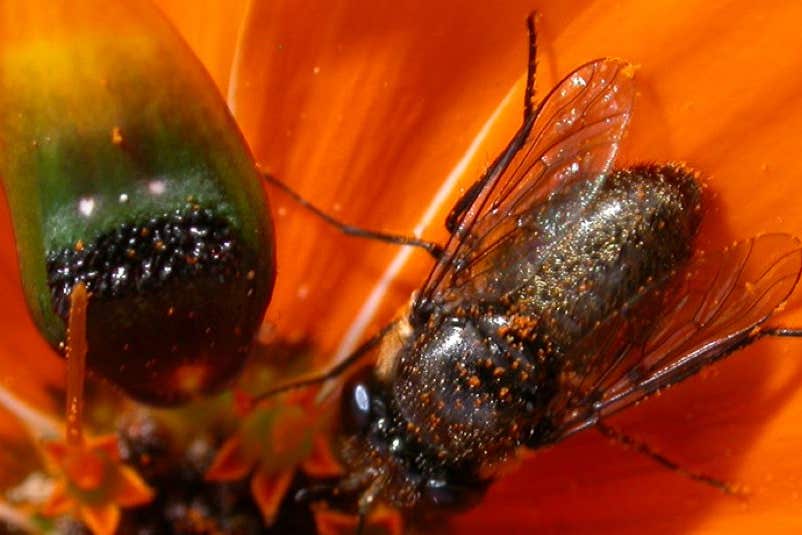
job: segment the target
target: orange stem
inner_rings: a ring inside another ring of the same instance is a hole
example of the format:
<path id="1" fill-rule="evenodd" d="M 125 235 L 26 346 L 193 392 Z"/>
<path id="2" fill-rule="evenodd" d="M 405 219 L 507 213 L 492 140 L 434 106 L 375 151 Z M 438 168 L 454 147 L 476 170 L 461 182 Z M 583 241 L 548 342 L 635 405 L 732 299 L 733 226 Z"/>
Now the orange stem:
<path id="1" fill-rule="evenodd" d="M 88 295 L 85 285 L 79 281 L 73 288 L 70 298 L 70 309 L 67 333 L 67 386 L 66 409 L 66 441 L 69 446 L 79 446 L 83 445 L 82 423 L 84 383 L 86 371 L 86 355 L 87 351 L 86 328 L 86 322 Z"/>

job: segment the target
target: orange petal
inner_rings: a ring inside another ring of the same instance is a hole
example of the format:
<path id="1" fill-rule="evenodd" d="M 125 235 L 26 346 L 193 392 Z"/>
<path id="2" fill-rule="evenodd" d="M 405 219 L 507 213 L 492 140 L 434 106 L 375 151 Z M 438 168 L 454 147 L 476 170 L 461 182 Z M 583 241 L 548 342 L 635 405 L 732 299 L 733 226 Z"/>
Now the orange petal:
<path id="1" fill-rule="evenodd" d="M 205 475 L 206 479 L 212 481 L 228 481 L 240 479 L 246 476 L 253 466 L 253 461 L 246 456 L 243 447 L 242 441 L 240 435 L 235 434 L 222 445 L 211 465 Z"/>
<path id="2" fill-rule="evenodd" d="M 294 476 L 294 470 L 289 470 L 275 474 L 269 474 L 260 470 L 255 473 L 251 480 L 251 489 L 252 495 L 258 506 L 262 514 L 266 526 L 270 526 L 275 520 L 278 509 Z"/>
<path id="3" fill-rule="evenodd" d="M 87 448 L 98 452 L 102 452 L 110 461 L 119 461 L 120 457 L 118 438 L 116 434 L 101 435 L 103 436 L 91 437 L 88 441 Z"/>
<path id="4" fill-rule="evenodd" d="M 59 441 L 54 441 L 52 442 L 43 442 L 41 445 L 42 451 L 54 462 L 60 466 L 63 464 L 68 452 L 68 449 L 66 443 Z"/>
<path id="5" fill-rule="evenodd" d="M 122 507 L 134 507 L 148 503 L 154 498 L 154 492 L 134 469 L 128 466 L 120 465 L 118 478 L 119 477 L 113 500 L 113 502 Z"/>
<path id="6" fill-rule="evenodd" d="M 301 458 L 305 458 L 311 451 L 313 434 L 312 423 L 307 415 L 299 407 L 286 407 L 279 411 L 270 429 L 269 442 L 272 450 L 273 458 L 262 461 L 274 466 L 279 465 L 296 464 Z"/>
<path id="7" fill-rule="evenodd" d="M 358 518 L 353 515 L 348 515 L 322 508 L 314 512 L 318 535 L 343 535 L 355 532 L 358 525 Z M 403 522 L 400 514 L 396 511 L 383 507 L 379 507 L 367 517 L 364 531 L 371 534 L 398 535 L 403 534 Z"/>
<path id="8" fill-rule="evenodd" d="M 318 535 L 340 535 L 350 532 L 354 532 L 358 524 L 358 519 L 352 515 L 348 515 L 327 509 L 322 509 L 314 513 Z"/>
<path id="9" fill-rule="evenodd" d="M 120 508 L 113 504 L 103 504 L 96 506 L 90 506 L 84 505 L 80 507 L 80 515 L 81 519 L 93 533 L 95 535 L 113 535 L 117 528 L 120 518 Z"/>
<path id="10" fill-rule="evenodd" d="M 370 525 L 375 526 L 382 530 L 389 535 L 401 535 L 403 532 L 403 528 L 404 524 L 401 515 L 398 511 L 384 507 L 379 507 L 369 520 Z"/>
<path id="11" fill-rule="evenodd" d="M 110 489 L 104 488 L 110 471 L 113 465 L 96 452 L 88 449 L 76 449 L 70 448 L 70 452 L 65 459 L 62 467 L 64 475 L 69 481 L 74 486 L 82 491 L 91 492 L 96 491 L 109 492 Z"/>
<path id="12" fill-rule="evenodd" d="M 68 495 L 66 491 L 66 483 L 63 479 L 55 482 L 50 495 L 40 511 L 43 516 L 55 516 L 65 514 L 69 512 L 74 507 L 74 503 Z"/>
<path id="13" fill-rule="evenodd" d="M 226 94 L 241 24 L 248 5 L 248 0 L 228 0 L 224 2 L 199 2 L 195 0 L 157 0 L 156 3 L 164 12 L 203 63 L 215 81 L 222 94 Z"/>
<path id="14" fill-rule="evenodd" d="M 334 457 L 328 444 L 326 439 L 320 435 L 316 435 L 313 440 L 313 448 L 309 457 L 301 465 L 304 472 L 309 475 L 315 478 L 333 477 L 342 474 L 343 470 L 341 466 Z"/>
<path id="15" fill-rule="evenodd" d="M 254 407 L 253 398 L 251 395 L 239 388 L 235 388 L 233 391 L 233 398 L 234 410 L 238 417 L 243 418 L 247 416 Z"/>

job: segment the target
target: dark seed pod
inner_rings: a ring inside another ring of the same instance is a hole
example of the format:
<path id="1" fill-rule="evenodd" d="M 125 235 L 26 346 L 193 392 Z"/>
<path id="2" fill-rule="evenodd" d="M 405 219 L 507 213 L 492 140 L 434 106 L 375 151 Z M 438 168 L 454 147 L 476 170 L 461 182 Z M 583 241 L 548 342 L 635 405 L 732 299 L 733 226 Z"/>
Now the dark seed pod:
<path id="1" fill-rule="evenodd" d="M 37 326 L 55 348 L 64 343 L 68 293 L 77 282 L 84 282 L 91 293 L 88 315 L 88 367 L 142 402 L 173 405 L 223 388 L 239 372 L 270 297 L 274 277 L 273 230 L 257 170 L 248 149 L 227 108 L 203 67 L 152 6 L 138 2 L 102 7 L 104 23 L 98 23 L 97 7 L 88 1 L 53 7 L 35 20 L 2 17 L 0 61 L 0 174 L 10 205 L 26 299 Z"/>

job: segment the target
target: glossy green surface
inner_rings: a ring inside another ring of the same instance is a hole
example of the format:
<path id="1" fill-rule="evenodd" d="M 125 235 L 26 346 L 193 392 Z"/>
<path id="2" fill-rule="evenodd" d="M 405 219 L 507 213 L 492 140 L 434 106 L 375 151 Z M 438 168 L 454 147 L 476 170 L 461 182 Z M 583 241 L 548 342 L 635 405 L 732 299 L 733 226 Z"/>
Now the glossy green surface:
<path id="1" fill-rule="evenodd" d="M 53 312 L 46 270 L 47 254 L 87 244 L 125 224 L 138 225 L 193 204 L 213 210 L 238 237 L 255 279 L 247 302 L 242 304 L 250 318 L 246 323 L 258 325 L 270 296 L 274 277 L 273 234 L 260 179 L 246 144 L 210 78 L 182 42 L 159 16 L 140 7 L 128 13 L 118 5 L 109 19 L 120 21 L 116 27 L 102 24 L 75 24 L 75 29 L 49 28 L 46 20 L 19 31 L 17 38 L 0 41 L 0 176 L 10 204 L 25 294 L 37 326 L 55 347 L 64 339 L 64 320 Z"/>

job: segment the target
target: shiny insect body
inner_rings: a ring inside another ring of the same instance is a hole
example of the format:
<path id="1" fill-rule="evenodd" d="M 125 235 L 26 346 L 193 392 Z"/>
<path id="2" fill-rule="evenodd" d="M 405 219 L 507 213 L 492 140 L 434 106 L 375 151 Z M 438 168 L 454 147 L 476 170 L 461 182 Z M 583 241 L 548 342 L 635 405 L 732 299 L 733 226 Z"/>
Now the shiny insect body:
<path id="1" fill-rule="evenodd" d="M 534 22 L 529 17 L 530 47 L 523 125 L 500 156 L 456 204 L 445 223 L 452 235 L 443 249 L 427 247 L 438 259 L 405 317 L 392 323 L 326 375 L 272 391 L 307 385 L 339 374 L 375 350 L 377 362 L 353 374 L 343 388 L 341 402 L 342 428 L 334 444 L 348 474 L 335 484 L 335 495 L 355 494 L 362 518 L 377 500 L 405 509 L 465 507 L 479 500 L 500 466 L 520 448 L 540 448 L 594 425 L 609 433 L 601 419 L 679 381 L 765 335 L 800 336 L 800 331 L 769 328 L 762 325 L 794 290 L 802 269 L 802 249 L 797 239 L 781 234 L 765 235 L 741 242 L 713 255 L 697 252 L 693 242 L 703 215 L 703 196 L 695 173 L 678 164 L 644 165 L 614 171 L 614 159 L 630 118 L 634 93 L 633 66 L 616 59 L 599 59 L 583 65 L 563 79 L 536 107 L 533 103 L 535 52 Z"/>
<path id="2" fill-rule="evenodd" d="M 0 3 L 0 178 L 9 201 L 26 301 L 38 329 L 53 346 L 63 350 L 70 294 L 75 284 L 83 281 L 92 295 L 88 310 L 89 368 L 141 402 L 170 406 L 225 388 L 241 370 L 270 298 L 274 278 L 273 229 L 256 165 L 228 109 L 202 65 L 154 6 L 142 1 L 111 6 L 85 0 L 43 11 L 35 17 L 22 17 L 15 2 Z"/>

